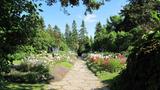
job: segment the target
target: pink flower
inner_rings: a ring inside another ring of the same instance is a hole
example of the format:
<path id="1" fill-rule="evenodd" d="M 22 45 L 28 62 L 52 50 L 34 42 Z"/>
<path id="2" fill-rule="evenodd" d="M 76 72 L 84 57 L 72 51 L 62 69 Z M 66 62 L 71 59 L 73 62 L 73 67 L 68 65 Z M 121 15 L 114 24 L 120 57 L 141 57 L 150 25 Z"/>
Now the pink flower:
<path id="1" fill-rule="evenodd" d="M 117 57 L 120 61 L 121 64 L 125 64 L 127 60 L 127 59 L 124 55 L 120 54 L 118 54 Z"/>

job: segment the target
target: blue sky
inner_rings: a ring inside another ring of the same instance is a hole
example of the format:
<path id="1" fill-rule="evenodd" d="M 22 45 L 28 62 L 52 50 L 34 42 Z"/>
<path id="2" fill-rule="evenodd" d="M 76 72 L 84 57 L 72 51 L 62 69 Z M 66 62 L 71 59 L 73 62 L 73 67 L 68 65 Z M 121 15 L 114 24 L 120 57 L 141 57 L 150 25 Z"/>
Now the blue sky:
<path id="1" fill-rule="evenodd" d="M 66 23 L 68 23 L 71 27 L 73 19 L 74 20 L 76 20 L 78 27 L 79 30 L 82 20 L 84 20 L 87 28 L 88 34 L 90 36 L 94 36 L 95 28 L 96 23 L 100 21 L 103 24 L 105 24 L 107 20 L 110 16 L 117 15 L 123 7 L 126 3 L 127 5 L 127 0 L 112 0 L 109 2 L 105 2 L 107 3 L 98 10 L 93 12 L 93 14 L 89 14 L 85 16 L 84 14 L 85 10 L 85 6 L 81 5 L 77 6 L 79 7 L 75 7 L 71 8 L 71 7 L 66 8 L 71 15 L 66 15 L 62 10 L 64 9 L 60 7 L 60 3 L 56 3 L 56 4 L 52 6 L 48 6 L 44 3 L 42 3 L 41 9 L 44 11 L 39 14 L 44 18 L 44 19 L 46 27 L 49 24 L 53 25 L 51 26 L 57 25 L 61 30 L 64 33 Z"/>

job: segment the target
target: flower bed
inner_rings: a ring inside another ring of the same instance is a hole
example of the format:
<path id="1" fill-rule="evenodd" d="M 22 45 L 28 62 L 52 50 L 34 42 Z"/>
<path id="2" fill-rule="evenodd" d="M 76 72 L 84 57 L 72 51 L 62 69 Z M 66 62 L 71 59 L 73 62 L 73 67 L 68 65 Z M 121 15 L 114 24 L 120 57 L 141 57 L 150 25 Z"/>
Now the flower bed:
<path id="1" fill-rule="evenodd" d="M 90 54 L 87 58 L 87 64 L 88 66 L 93 72 L 100 71 L 114 72 L 118 72 L 122 70 L 125 66 L 127 58 L 123 55 L 121 54 L 116 54 L 115 56 L 109 55 L 104 56 L 100 54 Z"/>

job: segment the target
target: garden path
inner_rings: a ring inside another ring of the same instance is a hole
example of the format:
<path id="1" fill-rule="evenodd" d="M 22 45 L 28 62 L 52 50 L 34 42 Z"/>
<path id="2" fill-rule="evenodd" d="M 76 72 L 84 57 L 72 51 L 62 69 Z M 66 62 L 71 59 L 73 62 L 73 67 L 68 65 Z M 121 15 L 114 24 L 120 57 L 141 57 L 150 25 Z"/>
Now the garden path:
<path id="1" fill-rule="evenodd" d="M 109 90 L 108 88 L 103 85 L 103 83 L 101 83 L 101 81 L 89 70 L 88 69 L 85 63 L 86 62 L 80 59 L 77 59 L 77 60 L 72 68 L 61 81 L 57 82 L 50 82 L 49 87 L 48 85 L 48 90 Z"/>

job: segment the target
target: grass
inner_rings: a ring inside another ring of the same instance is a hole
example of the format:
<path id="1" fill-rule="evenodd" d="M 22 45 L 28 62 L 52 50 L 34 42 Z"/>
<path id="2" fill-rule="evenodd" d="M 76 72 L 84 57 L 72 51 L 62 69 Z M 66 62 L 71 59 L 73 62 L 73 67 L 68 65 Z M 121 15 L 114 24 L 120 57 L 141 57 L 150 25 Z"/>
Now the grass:
<path id="1" fill-rule="evenodd" d="M 110 73 L 110 72 L 103 71 L 101 72 L 97 72 L 97 77 L 101 79 L 100 80 L 104 81 L 113 79 L 114 78 L 119 75 L 119 72 Z"/>
<path id="2" fill-rule="evenodd" d="M 21 64 L 22 60 L 14 60 L 13 63 L 14 65 L 18 65 Z"/>
<path id="3" fill-rule="evenodd" d="M 26 84 L 12 83 L 8 83 L 6 86 L 6 88 L 0 89 L 1 90 L 46 90 L 47 86 L 46 84 Z"/>
<path id="4" fill-rule="evenodd" d="M 110 84 L 111 86 L 114 81 L 115 83 L 116 78 L 119 74 L 119 72 L 114 72 L 114 73 L 103 71 L 101 72 L 97 72 L 97 76 L 102 82 L 110 87 Z"/>
<path id="5" fill-rule="evenodd" d="M 70 69 L 72 68 L 73 64 L 70 63 L 66 61 L 61 61 L 63 62 L 59 62 L 55 65 L 60 66 Z"/>

